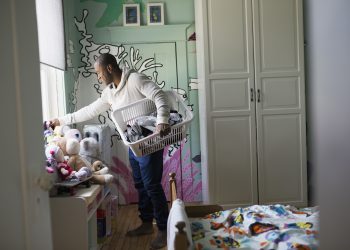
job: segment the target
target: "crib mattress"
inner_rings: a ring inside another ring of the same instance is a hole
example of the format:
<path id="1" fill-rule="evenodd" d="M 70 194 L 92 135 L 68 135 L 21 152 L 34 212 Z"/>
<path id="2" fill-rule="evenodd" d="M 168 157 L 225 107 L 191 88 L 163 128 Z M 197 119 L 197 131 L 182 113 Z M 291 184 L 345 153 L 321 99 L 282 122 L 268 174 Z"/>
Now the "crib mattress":
<path id="1" fill-rule="evenodd" d="M 318 225 L 319 212 L 317 207 L 298 209 L 292 206 L 276 205 L 260 206 L 262 205 L 255 205 L 244 208 L 239 208 L 217 212 L 209 215 L 202 219 L 190 219 L 193 243 L 195 249 L 230 249 L 234 248 L 249 249 L 317 249 L 318 245 L 318 237 L 319 223 Z"/>

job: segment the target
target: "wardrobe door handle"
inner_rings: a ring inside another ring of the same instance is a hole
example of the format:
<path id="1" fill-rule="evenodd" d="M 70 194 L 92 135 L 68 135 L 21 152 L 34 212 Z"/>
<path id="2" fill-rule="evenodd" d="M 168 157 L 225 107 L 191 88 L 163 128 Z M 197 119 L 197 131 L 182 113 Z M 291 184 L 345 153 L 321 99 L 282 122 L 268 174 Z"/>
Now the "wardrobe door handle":
<path id="1" fill-rule="evenodd" d="M 257 92 L 258 98 L 257 96 L 257 101 L 260 102 L 260 89 L 258 89 Z"/>
<path id="2" fill-rule="evenodd" d="M 250 101 L 253 102 L 254 100 L 254 91 L 252 87 L 250 90 Z"/>

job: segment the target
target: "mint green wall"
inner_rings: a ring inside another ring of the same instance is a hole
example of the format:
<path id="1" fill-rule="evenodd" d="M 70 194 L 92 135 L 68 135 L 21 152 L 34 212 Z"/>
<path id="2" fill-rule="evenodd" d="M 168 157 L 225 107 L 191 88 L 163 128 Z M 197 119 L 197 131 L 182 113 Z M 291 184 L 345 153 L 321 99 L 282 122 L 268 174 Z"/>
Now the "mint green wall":
<path id="1" fill-rule="evenodd" d="M 71 112 L 75 109 L 70 104 L 72 101 L 71 93 L 74 92 L 74 74 L 72 69 L 73 67 L 77 73 L 77 68 L 82 65 L 79 53 L 81 46 L 79 42 L 80 37 L 75 24 L 74 19 L 75 17 L 79 19 L 82 17 L 82 13 L 84 9 L 89 10 L 89 17 L 86 22 L 87 30 L 93 34 L 100 28 L 112 25 L 122 26 L 123 22 L 122 3 L 140 3 L 141 9 L 141 25 L 146 25 L 146 18 L 147 14 L 146 7 L 146 3 L 157 2 L 163 2 L 164 4 L 165 24 L 194 24 L 194 0 L 172 0 L 154 1 L 138 0 L 139 1 L 118 0 L 63 0 L 64 6 L 65 31 L 66 39 L 66 50 L 68 55 L 72 62 L 72 66 L 68 65 L 68 69 L 65 75 L 66 80 L 67 112 Z M 196 63 L 192 53 L 189 57 L 188 71 L 191 72 L 190 77 L 196 77 Z M 74 46 L 74 53 L 68 50 Z"/>
<path id="2" fill-rule="evenodd" d="M 165 23 L 168 24 L 177 24 L 194 23 L 194 0 L 174 0 L 152 1 L 148 1 L 136 0 L 132 1 L 120 0 L 81 0 L 79 6 L 78 11 L 84 8 L 94 10 L 94 14 L 89 22 L 92 26 L 100 27 L 104 27 L 110 25 L 122 25 L 122 10 L 123 12 L 122 5 L 124 3 L 139 3 L 141 10 L 141 25 L 146 25 L 146 4 L 151 2 L 164 3 Z M 75 5 L 77 1 L 73 1 Z M 64 2 L 68 2 L 67 0 Z"/>
<path id="3" fill-rule="evenodd" d="M 175 0 L 153 1 L 154 2 L 164 2 L 165 26 L 155 28 L 145 27 L 147 14 L 146 5 L 149 1 L 127 1 L 127 3 L 140 3 L 141 9 L 141 27 L 134 29 L 154 31 L 160 28 L 159 33 L 165 33 L 161 29 L 168 30 L 172 26 L 178 30 L 184 23 L 185 30 L 184 37 L 174 42 L 171 46 L 175 46 L 177 65 L 167 65 L 168 69 L 164 68 L 159 74 L 160 78 L 165 72 L 168 77 L 169 67 L 177 71 L 177 86 L 171 81 L 165 87 L 165 89 L 174 88 L 179 88 L 185 91 L 186 100 L 193 109 L 195 117 L 190 129 L 190 136 L 187 142 L 182 145 L 180 152 L 177 156 L 181 165 L 182 187 L 185 200 L 192 201 L 197 201 L 201 200 L 201 177 L 198 103 L 196 60 L 196 50 L 195 41 L 186 41 L 194 32 L 194 0 Z M 114 46 L 120 45 L 125 38 L 119 38 L 118 34 L 125 32 L 129 28 L 123 27 L 123 10 L 122 5 L 126 0 L 80 0 L 80 1 L 64 0 L 64 9 L 66 40 L 66 48 L 68 60 L 68 67 L 65 74 L 66 84 L 67 106 L 67 112 L 72 112 L 81 107 L 79 102 L 85 105 L 90 102 L 89 98 L 93 99 L 94 97 L 83 90 L 84 95 L 77 95 L 77 86 L 87 85 L 92 81 L 80 76 L 86 73 L 86 63 L 81 52 L 82 46 L 80 41 L 83 37 L 87 38 L 91 35 L 92 46 L 100 46 L 103 44 Z M 144 49 L 147 45 L 139 45 L 141 56 L 149 58 L 148 51 Z M 139 32 L 145 36 L 139 40 L 149 41 L 151 35 L 144 32 Z M 159 54 L 167 54 L 160 51 L 160 45 L 155 51 Z M 143 72 L 146 74 L 151 75 L 153 69 Z M 88 14 L 82 23 L 84 10 Z M 167 42 L 163 38 L 158 35 L 160 42 Z M 82 29 L 78 28 L 77 25 L 87 25 Z M 79 30 L 86 30 L 86 34 L 82 34 Z M 124 197 L 127 203 L 129 200 Z"/>

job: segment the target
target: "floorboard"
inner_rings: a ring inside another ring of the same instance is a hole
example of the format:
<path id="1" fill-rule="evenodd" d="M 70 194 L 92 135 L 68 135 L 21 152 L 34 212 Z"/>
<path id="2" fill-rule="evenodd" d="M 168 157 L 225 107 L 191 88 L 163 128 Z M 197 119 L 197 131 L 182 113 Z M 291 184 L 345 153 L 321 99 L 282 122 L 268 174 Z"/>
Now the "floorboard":
<path id="1" fill-rule="evenodd" d="M 141 222 L 138 215 L 137 205 L 132 205 L 120 205 L 118 211 L 116 220 L 114 226 L 114 233 L 111 237 L 108 242 L 109 242 L 108 246 L 107 246 L 102 249 L 107 250 L 141 250 L 150 249 L 150 245 L 151 241 L 155 238 L 157 232 L 157 228 L 154 223 L 154 232 L 152 235 L 148 235 L 136 237 L 126 237 L 126 232 L 139 226 Z M 167 248 L 165 247 L 161 250 L 166 250 Z"/>

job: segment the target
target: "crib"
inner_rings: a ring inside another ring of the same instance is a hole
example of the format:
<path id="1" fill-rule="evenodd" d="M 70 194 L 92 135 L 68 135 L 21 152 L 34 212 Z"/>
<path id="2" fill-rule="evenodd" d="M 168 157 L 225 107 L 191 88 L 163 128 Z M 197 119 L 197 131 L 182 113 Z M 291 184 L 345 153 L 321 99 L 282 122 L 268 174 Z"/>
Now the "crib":
<path id="1" fill-rule="evenodd" d="M 257 205 L 241 208 L 235 208 L 227 210 L 223 210 L 221 206 L 214 204 L 202 205 L 187 205 L 176 196 L 176 186 L 175 173 L 170 173 L 170 193 L 171 205 L 168 222 L 168 250 L 201 249 L 230 249 L 234 248 L 243 249 L 306 249 L 310 250 L 318 248 L 318 233 L 319 227 L 318 223 L 319 213 L 318 207 L 300 208 L 300 209 L 290 206 L 276 204 L 268 205 Z"/>

